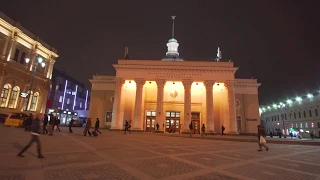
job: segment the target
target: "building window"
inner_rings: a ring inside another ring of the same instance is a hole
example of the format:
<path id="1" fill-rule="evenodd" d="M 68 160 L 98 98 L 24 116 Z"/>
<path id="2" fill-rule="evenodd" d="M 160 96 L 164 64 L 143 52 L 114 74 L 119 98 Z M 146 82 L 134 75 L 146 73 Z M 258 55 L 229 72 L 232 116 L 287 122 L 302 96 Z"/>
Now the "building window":
<path id="1" fill-rule="evenodd" d="M 82 107 L 82 103 L 81 101 L 79 107 L 80 105 L 80 110 Z"/>
<path id="2" fill-rule="evenodd" d="M 314 123 L 312 122 L 311 124 L 311 128 L 314 128 Z"/>
<path id="3" fill-rule="evenodd" d="M 315 115 L 318 116 L 318 109 L 316 107 L 315 111 Z"/>
<path id="4" fill-rule="evenodd" d="M 306 112 L 304 110 L 303 115 L 304 113 L 304 118 L 306 118 Z"/>
<path id="5" fill-rule="evenodd" d="M 294 112 L 294 119 L 296 119 L 296 112 Z"/>
<path id="6" fill-rule="evenodd" d="M 308 123 L 305 123 L 305 128 L 308 128 Z"/>
<path id="7" fill-rule="evenodd" d="M 39 95 L 39 93 L 38 92 L 34 93 L 34 95 L 32 97 L 32 98 L 30 106 L 30 111 L 36 111 L 37 104 Z"/>
<path id="8" fill-rule="evenodd" d="M 300 128 L 303 128 L 303 123 L 300 123 Z"/>
<path id="9" fill-rule="evenodd" d="M 309 117 L 312 117 L 312 113 L 310 109 L 309 112 Z"/>
<path id="10" fill-rule="evenodd" d="M 12 91 L 9 101 L 8 108 L 16 108 L 17 104 L 17 102 L 19 94 L 20 88 L 17 86 L 15 86 L 12 90 Z"/>
<path id="11" fill-rule="evenodd" d="M 280 121 L 280 116 L 278 114 L 277 117 L 278 121 Z"/>
<path id="12" fill-rule="evenodd" d="M 60 96 L 59 98 L 59 102 L 62 103 L 63 100 L 63 96 Z"/>
<path id="13" fill-rule="evenodd" d="M 70 104 L 70 98 L 67 99 L 67 104 Z"/>
<path id="14" fill-rule="evenodd" d="M 292 113 L 290 111 L 289 118 L 292 119 Z"/>
<path id="15" fill-rule="evenodd" d="M 301 113 L 300 110 L 298 116 L 299 114 L 299 118 L 301 118 Z"/>
<path id="16" fill-rule="evenodd" d="M 24 52 L 23 51 L 20 59 L 20 63 L 22 64 L 26 63 L 25 62 L 26 53 Z"/>
<path id="17" fill-rule="evenodd" d="M 2 90 L 0 98 L 0 107 L 7 107 L 8 100 L 8 96 L 10 93 L 11 89 L 11 85 L 9 84 L 5 84 L 3 89 Z"/>
<path id="18" fill-rule="evenodd" d="M 59 88 L 59 85 L 56 85 L 56 90 L 60 89 Z"/>
<path id="19" fill-rule="evenodd" d="M 298 124 L 296 124 L 295 127 L 298 128 Z"/>
<path id="20" fill-rule="evenodd" d="M 17 61 L 18 61 L 18 59 L 20 51 L 17 47 L 16 49 L 14 57 L 14 60 Z"/>
<path id="21" fill-rule="evenodd" d="M 287 120 L 287 117 L 285 112 L 284 117 L 285 115 L 285 120 Z"/>

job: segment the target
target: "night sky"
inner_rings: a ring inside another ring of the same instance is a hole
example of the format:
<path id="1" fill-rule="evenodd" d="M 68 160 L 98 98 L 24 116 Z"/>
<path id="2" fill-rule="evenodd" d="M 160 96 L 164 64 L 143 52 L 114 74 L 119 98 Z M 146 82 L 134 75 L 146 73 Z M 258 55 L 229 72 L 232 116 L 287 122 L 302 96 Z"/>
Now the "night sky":
<path id="1" fill-rule="evenodd" d="M 314 91 L 320 90 L 319 81 L 320 26 L 319 1 L 269 0 L 262 1 L 252 0 L 210 0 L 168 1 L 164 0 L 158 1 L 143 0 L 91 1 L 67 0 L 41 1 L 12 0 L 1 3 L 0 10 L 46 42 L 58 50 L 59 57 L 54 67 L 63 70 L 90 86 L 88 79 L 94 74 L 101 74 L 114 75 L 115 71 L 111 65 L 124 57 L 124 47 L 128 45 L 130 59 L 139 59 L 160 60 L 166 55 L 166 44 L 171 35 L 171 15 L 176 15 L 175 36 L 179 43 L 179 52 L 184 60 L 204 60 L 213 61 L 216 55 L 217 46 L 221 48 L 224 59 L 231 59 L 239 69 L 236 74 L 236 78 L 257 78 L 262 85 L 259 89 L 260 104 L 270 103 Z"/>

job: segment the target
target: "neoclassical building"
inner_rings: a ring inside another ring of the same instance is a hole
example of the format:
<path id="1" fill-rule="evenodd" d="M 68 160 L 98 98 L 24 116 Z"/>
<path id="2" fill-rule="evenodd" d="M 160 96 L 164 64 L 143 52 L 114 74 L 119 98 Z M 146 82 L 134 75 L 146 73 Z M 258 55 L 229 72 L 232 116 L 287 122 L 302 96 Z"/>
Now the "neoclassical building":
<path id="1" fill-rule="evenodd" d="M 0 13 L 0 86 L 2 91 L 0 98 L 0 113 L 5 113 L 26 111 L 39 112 L 45 112 L 49 87 L 50 87 L 50 81 L 55 60 L 58 56 L 57 51 L 24 28 L 18 23 L 14 21 L 1 12 Z"/>
<path id="2" fill-rule="evenodd" d="M 200 133 L 201 125 L 205 124 L 207 133 L 220 133 L 222 124 L 226 129 L 225 133 L 233 134 L 242 133 L 256 133 L 258 124 L 260 124 L 259 114 L 258 91 L 259 83 L 254 79 L 235 79 L 235 73 L 238 68 L 234 66 L 234 62 L 223 62 L 220 50 L 218 52 L 217 61 L 212 62 L 200 61 L 190 61 L 181 59 L 178 52 L 178 41 L 172 37 L 167 44 L 168 50 L 165 58 L 161 60 L 118 60 L 118 63 L 113 65 L 116 71 L 116 77 L 109 76 L 95 75 L 90 81 L 92 85 L 89 115 L 94 121 L 98 117 L 101 121 L 102 125 L 114 130 L 123 130 L 125 121 L 128 120 L 132 126 L 132 130 L 149 132 L 153 131 L 157 123 L 160 125 L 160 132 L 173 132 L 178 133 L 189 132 L 189 124 L 193 123 L 194 129 L 194 133 Z"/>

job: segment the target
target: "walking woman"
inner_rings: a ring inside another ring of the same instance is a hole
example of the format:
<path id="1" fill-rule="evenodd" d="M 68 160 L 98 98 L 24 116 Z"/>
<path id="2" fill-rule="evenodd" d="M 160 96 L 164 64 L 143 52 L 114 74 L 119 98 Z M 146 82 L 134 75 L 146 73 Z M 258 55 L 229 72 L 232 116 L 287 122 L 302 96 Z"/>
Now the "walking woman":
<path id="1" fill-rule="evenodd" d="M 101 135 L 101 132 L 99 130 L 100 122 L 98 118 L 96 120 L 95 127 L 95 131 L 100 133 Z"/>

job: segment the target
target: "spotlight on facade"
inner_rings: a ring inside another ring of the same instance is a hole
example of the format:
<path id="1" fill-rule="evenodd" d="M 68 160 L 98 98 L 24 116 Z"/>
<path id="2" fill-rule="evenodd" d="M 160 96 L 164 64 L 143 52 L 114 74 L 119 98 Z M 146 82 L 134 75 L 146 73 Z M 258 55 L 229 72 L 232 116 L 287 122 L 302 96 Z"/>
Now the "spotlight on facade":
<path id="1" fill-rule="evenodd" d="M 219 84 L 218 82 L 217 86 L 221 85 Z"/>
<path id="2" fill-rule="evenodd" d="M 149 85 L 150 84 L 153 82 L 149 81 Z"/>
<path id="3" fill-rule="evenodd" d="M 175 84 L 175 82 L 172 83 Z"/>
<path id="4" fill-rule="evenodd" d="M 43 61 L 41 64 L 42 67 L 45 67 L 45 63 Z"/>
<path id="5" fill-rule="evenodd" d="M 312 97 L 313 99 L 313 95 L 311 94 L 307 94 L 307 97 L 311 99 Z"/>
<path id="6" fill-rule="evenodd" d="M 262 110 L 265 111 L 266 111 L 266 108 L 263 107 Z"/>
<path id="7" fill-rule="evenodd" d="M 292 104 L 293 101 L 290 99 L 288 99 L 287 102 L 287 104 Z"/>
<path id="8" fill-rule="evenodd" d="M 296 101 L 301 102 L 302 100 L 302 98 L 300 97 L 296 97 Z"/>

